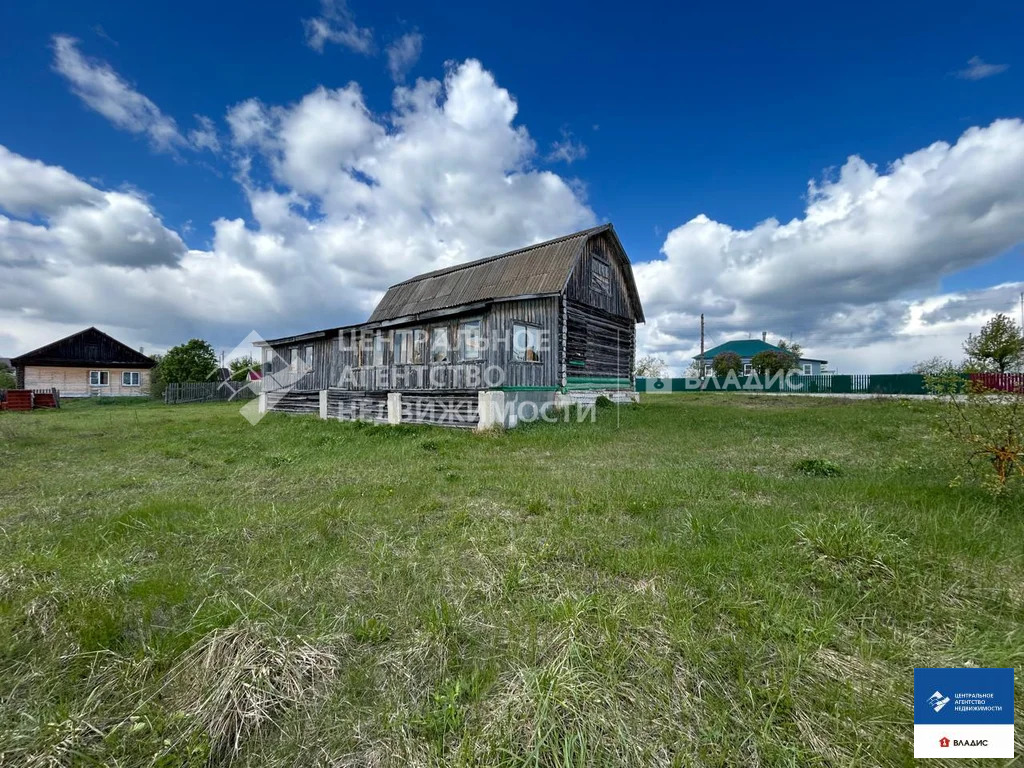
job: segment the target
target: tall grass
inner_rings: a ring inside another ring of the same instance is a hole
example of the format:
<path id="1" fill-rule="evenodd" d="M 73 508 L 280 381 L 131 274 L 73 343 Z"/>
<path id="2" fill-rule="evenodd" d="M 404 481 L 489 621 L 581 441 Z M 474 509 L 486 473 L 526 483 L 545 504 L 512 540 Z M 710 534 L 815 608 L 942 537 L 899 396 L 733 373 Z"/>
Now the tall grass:
<path id="1" fill-rule="evenodd" d="M 484 435 L 434 429 L 374 427 L 275 414 L 251 428 L 232 403 L 169 407 L 137 403 L 115 408 L 75 402 L 56 412 L 0 415 L 0 765 L 211 765 L 776 766 L 909 765 L 913 666 L 1020 666 L 1024 660 L 1024 499 L 948 484 L 956 472 L 934 440 L 934 404 L 708 395 L 658 395 L 636 407 L 600 410 L 596 424 L 550 424 Z"/>

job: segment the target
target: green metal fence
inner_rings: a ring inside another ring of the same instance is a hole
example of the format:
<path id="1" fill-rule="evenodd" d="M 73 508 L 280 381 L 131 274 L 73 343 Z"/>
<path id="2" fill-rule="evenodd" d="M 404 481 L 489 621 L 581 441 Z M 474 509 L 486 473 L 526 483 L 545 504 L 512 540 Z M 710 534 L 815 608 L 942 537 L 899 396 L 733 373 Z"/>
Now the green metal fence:
<path id="1" fill-rule="evenodd" d="M 747 376 L 710 377 L 704 379 L 692 378 L 636 379 L 636 391 L 650 393 L 708 391 L 725 391 L 730 392 L 755 391 L 780 392 L 798 394 L 877 394 L 922 395 L 927 393 L 923 376 L 916 374 L 861 374 L 847 375 L 827 374 L 811 376 L 793 374 L 768 376 L 754 374 Z"/>

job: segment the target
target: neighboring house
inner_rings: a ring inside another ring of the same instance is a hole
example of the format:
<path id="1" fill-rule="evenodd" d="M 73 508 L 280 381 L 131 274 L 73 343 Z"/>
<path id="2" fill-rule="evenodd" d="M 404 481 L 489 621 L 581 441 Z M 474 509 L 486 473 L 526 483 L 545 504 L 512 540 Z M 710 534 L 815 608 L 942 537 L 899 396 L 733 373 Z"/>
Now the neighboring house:
<path id="1" fill-rule="evenodd" d="M 58 389 L 62 397 L 132 395 L 148 394 L 151 369 L 157 365 L 155 361 L 94 327 L 84 330 L 12 359 L 19 387 L 29 389 Z"/>
<path id="2" fill-rule="evenodd" d="M 596 393 L 632 396 L 636 323 L 645 319 L 628 257 L 611 224 L 607 224 L 499 255 L 422 274 L 388 288 L 367 322 L 265 341 L 263 355 L 263 392 L 289 386 L 294 393 L 327 390 L 329 403 L 346 392 L 382 399 L 389 392 L 415 393 L 420 396 L 458 393 L 469 402 L 482 389 L 508 392 L 504 402 L 529 400 L 539 404 L 556 400 L 556 394 L 585 392 L 589 399 Z"/>
<path id="3" fill-rule="evenodd" d="M 763 351 L 785 352 L 781 348 L 758 339 L 746 339 L 729 341 L 705 351 L 704 356 L 705 366 L 705 376 L 713 375 L 712 362 L 717 355 L 726 352 L 734 352 L 740 357 L 743 365 L 743 373 L 749 375 L 752 371 L 751 361 L 754 356 Z M 796 370 L 805 375 L 820 375 L 823 371 L 823 367 L 827 364 L 826 360 L 801 357 Z M 700 362 L 700 355 L 694 357 L 695 364 L 699 366 Z"/>

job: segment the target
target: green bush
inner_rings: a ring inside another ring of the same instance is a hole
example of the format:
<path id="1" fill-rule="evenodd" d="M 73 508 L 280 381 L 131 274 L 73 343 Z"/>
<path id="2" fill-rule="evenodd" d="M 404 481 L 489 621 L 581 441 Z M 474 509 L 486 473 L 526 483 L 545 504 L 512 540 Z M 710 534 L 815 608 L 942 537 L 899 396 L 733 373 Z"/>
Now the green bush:
<path id="1" fill-rule="evenodd" d="M 738 354 L 730 351 L 726 351 L 715 356 L 712 361 L 712 368 L 713 372 L 716 377 L 726 377 L 731 372 L 739 375 L 742 371 L 742 360 Z"/>

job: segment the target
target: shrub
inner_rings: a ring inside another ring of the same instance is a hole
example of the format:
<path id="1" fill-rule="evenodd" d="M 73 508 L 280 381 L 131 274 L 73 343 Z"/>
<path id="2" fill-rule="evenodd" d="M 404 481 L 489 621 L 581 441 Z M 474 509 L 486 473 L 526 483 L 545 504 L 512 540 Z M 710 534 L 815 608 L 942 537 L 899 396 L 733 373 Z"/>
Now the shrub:
<path id="1" fill-rule="evenodd" d="M 1024 478 L 1024 390 L 1018 389 L 1011 392 L 997 392 L 988 390 L 979 382 L 972 382 L 959 375 L 926 376 L 926 387 L 942 398 L 944 406 L 939 416 L 939 430 L 960 445 L 963 451 L 962 458 L 971 472 L 985 474 L 983 482 L 998 494 L 1004 490 L 1012 478 Z"/>
<path id="2" fill-rule="evenodd" d="M 738 354 L 730 351 L 726 351 L 715 356 L 712 361 L 712 369 L 716 377 L 726 377 L 731 372 L 739 375 L 742 371 L 742 360 Z"/>
<path id="3" fill-rule="evenodd" d="M 765 350 L 758 353 L 752 358 L 751 362 L 753 370 L 762 375 L 773 375 L 778 372 L 786 372 L 796 368 L 796 363 L 794 358 L 790 354 L 777 352 L 773 350 Z"/>

